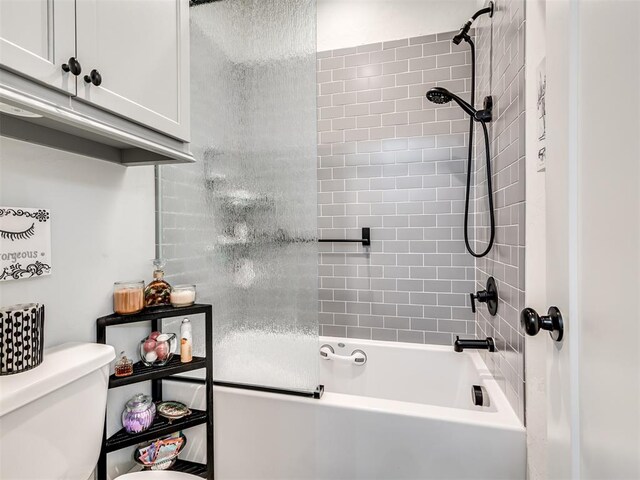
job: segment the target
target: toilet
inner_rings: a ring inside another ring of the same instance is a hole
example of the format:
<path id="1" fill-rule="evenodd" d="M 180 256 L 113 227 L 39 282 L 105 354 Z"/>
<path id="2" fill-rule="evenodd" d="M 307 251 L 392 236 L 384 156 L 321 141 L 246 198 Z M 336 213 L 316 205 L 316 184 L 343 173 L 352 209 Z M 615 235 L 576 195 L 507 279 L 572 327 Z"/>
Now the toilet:
<path id="1" fill-rule="evenodd" d="M 90 343 L 69 343 L 45 350 L 44 362 L 35 369 L 18 374 L 0 377 L 0 480 L 86 480 L 91 478 L 99 456 L 104 425 L 109 376 L 109 364 L 116 357 L 112 346 Z M 191 480 L 199 478 L 186 473 L 167 471 L 134 472 L 120 476 L 119 480 Z"/>
<path id="2" fill-rule="evenodd" d="M 8 480 L 38 479 L 57 480 L 85 480 L 91 477 L 99 456 L 103 432 L 109 373 L 109 363 L 116 357 L 112 346 L 87 343 L 69 343 L 45 350 L 44 362 L 35 369 L 18 374 L 0 377 L 0 478 Z"/>

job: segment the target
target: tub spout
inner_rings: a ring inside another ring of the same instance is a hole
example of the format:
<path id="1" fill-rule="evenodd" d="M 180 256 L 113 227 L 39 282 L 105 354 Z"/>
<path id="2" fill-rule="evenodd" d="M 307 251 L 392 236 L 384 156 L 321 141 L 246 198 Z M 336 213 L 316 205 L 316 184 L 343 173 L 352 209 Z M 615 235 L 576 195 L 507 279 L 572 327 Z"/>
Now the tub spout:
<path id="1" fill-rule="evenodd" d="M 491 352 L 495 352 L 496 351 L 494 339 L 492 337 L 488 337 L 484 340 L 474 339 L 461 339 L 457 335 L 454 344 L 454 351 L 458 352 L 462 352 L 466 349 L 486 349 Z"/>

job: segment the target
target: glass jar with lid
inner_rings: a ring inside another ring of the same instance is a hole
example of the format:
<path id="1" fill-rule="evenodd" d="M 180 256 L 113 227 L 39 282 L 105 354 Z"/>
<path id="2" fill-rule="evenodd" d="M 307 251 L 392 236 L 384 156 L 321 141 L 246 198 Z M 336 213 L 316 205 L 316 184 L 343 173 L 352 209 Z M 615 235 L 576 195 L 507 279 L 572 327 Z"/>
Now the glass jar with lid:
<path id="1" fill-rule="evenodd" d="M 126 403 L 125 408 L 122 414 L 122 425 L 127 433 L 139 433 L 148 429 L 152 424 L 155 418 L 156 412 L 156 407 L 150 396 L 140 393 L 135 395 Z"/>
<path id="2" fill-rule="evenodd" d="M 144 281 L 138 281 L 114 282 L 113 301 L 113 308 L 115 313 L 125 315 L 137 313 L 144 309 Z"/>
<path id="3" fill-rule="evenodd" d="M 133 374 L 133 362 L 127 358 L 123 350 L 121 353 L 121 358 L 116 362 L 115 367 L 115 376 L 120 377 L 129 376 Z"/>

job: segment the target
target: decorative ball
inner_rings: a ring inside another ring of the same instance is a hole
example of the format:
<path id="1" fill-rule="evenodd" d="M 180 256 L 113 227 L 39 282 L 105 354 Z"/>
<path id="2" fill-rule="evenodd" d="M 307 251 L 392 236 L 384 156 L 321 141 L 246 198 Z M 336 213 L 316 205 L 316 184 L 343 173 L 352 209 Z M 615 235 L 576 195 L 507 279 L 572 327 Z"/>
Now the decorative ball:
<path id="1" fill-rule="evenodd" d="M 167 342 L 159 342 L 161 343 L 157 343 L 155 350 L 158 359 L 162 361 L 166 359 L 169 353 L 169 346 Z"/>
<path id="2" fill-rule="evenodd" d="M 159 342 L 165 342 L 169 340 L 171 336 L 168 334 L 161 334 L 156 337 L 156 341 Z"/>
<path id="3" fill-rule="evenodd" d="M 145 360 L 150 363 L 151 363 L 155 362 L 158 358 L 158 357 L 155 351 L 151 351 L 146 353 L 145 354 Z"/>
<path id="4" fill-rule="evenodd" d="M 143 348 L 145 352 L 150 352 L 155 350 L 156 346 L 156 341 L 152 339 L 147 339 L 144 343 Z"/>

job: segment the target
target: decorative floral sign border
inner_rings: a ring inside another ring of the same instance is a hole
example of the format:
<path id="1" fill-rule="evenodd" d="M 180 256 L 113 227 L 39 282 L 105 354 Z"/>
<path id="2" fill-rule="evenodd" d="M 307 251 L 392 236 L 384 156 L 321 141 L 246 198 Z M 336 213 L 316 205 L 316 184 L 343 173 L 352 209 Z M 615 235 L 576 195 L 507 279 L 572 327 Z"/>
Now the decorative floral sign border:
<path id="1" fill-rule="evenodd" d="M 21 263 L 16 262 L 4 268 L 0 273 L 0 281 L 36 277 L 49 274 L 51 270 L 51 266 L 38 260 L 23 267 Z M 50 213 L 44 209 L 40 209 L 33 211 L 11 208 L 0 208 L 0 217 L 9 216 L 32 218 L 40 223 L 45 223 L 50 221 Z"/>
<path id="2" fill-rule="evenodd" d="M 30 218 L 34 218 L 40 222 L 46 222 L 50 219 L 50 215 L 45 209 L 40 209 L 35 212 L 31 212 L 24 210 L 20 209 L 6 208 L 0 208 L 0 217 L 11 215 L 18 217 L 23 216 Z"/>

